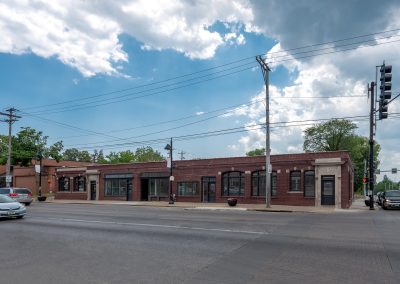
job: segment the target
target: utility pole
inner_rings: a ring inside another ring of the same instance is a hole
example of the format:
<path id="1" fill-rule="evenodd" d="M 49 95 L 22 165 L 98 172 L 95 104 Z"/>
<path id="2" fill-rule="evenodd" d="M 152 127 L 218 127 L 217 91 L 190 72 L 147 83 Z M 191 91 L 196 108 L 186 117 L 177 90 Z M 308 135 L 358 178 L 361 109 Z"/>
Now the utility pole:
<path id="1" fill-rule="evenodd" d="M 368 195 L 368 189 L 366 180 L 363 179 L 363 189 L 364 197 L 367 197 Z M 365 179 L 368 175 L 367 168 L 367 160 L 365 157 L 364 162 L 364 177 Z"/>
<path id="2" fill-rule="evenodd" d="M 184 154 L 186 154 L 186 152 L 182 151 L 177 153 L 180 155 L 180 160 L 184 160 L 185 158 L 184 159 Z"/>
<path id="3" fill-rule="evenodd" d="M 375 111 L 374 107 L 375 103 L 375 97 L 374 93 L 375 87 L 375 82 L 371 82 L 370 89 L 371 100 L 370 109 L 370 129 L 369 146 L 370 144 L 369 151 L 369 180 L 370 202 L 370 210 L 374 210 L 374 158 L 373 156 L 374 152 L 374 141 L 373 137 L 374 133 L 373 131 L 374 121 L 374 115 Z"/>
<path id="4" fill-rule="evenodd" d="M 266 91 L 266 128 L 266 145 L 265 149 L 266 153 L 266 164 L 265 168 L 266 184 L 266 207 L 270 209 L 271 203 L 270 193 L 271 191 L 271 177 L 272 167 L 270 161 L 270 141 L 269 112 L 269 75 L 270 69 L 261 56 L 256 56 L 256 60 L 260 65 L 262 72 L 264 80 Z"/>
<path id="5" fill-rule="evenodd" d="M 8 135 L 8 153 L 6 171 L 6 186 L 10 188 L 12 180 L 11 171 L 11 163 L 12 143 L 12 124 L 18 120 L 18 118 L 22 118 L 21 117 L 14 114 L 18 110 L 14 108 L 10 108 L 5 111 L 9 112 L 7 113 L 0 112 L 0 115 L 6 116 L 7 118 L 0 121 L 2 121 L 8 123 L 9 128 Z"/>
<path id="6" fill-rule="evenodd" d="M 173 148 L 172 139 L 171 137 L 170 144 L 167 144 L 164 149 L 169 151 L 169 161 L 167 161 L 167 167 L 171 168 L 170 169 L 169 178 L 169 204 L 174 204 L 174 197 L 172 193 L 172 186 L 173 178 L 174 180 L 172 169 L 173 171 L 173 157 L 172 159 L 173 153 Z"/>

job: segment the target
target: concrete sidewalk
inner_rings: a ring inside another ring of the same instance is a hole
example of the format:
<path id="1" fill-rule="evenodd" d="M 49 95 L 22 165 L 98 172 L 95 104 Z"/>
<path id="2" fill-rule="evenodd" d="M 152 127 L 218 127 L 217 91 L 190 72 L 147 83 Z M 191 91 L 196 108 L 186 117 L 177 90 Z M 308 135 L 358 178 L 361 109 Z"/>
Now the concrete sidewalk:
<path id="1" fill-rule="evenodd" d="M 43 203 L 70 204 L 80 204 L 103 205 L 114 205 L 137 206 L 157 207 L 178 208 L 182 208 L 188 210 L 228 210 L 251 211 L 280 212 L 296 212 L 319 213 L 348 212 L 356 212 L 365 210 L 369 210 L 369 208 L 365 206 L 363 199 L 354 200 L 353 204 L 350 209 L 337 209 L 332 206 L 313 207 L 311 206 L 295 206 L 275 205 L 271 205 L 271 208 L 266 208 L 266 204 L 239 204 L 235 207 L 231 207 L 227 204 L 223 203 L 204 203 L 182 202 L 176 202 L 173 204 L 169 204 L 165 201 L 120 201 L 98 200 L 94 201 L 90 200 L 62 200 L 49 198 Z"/>

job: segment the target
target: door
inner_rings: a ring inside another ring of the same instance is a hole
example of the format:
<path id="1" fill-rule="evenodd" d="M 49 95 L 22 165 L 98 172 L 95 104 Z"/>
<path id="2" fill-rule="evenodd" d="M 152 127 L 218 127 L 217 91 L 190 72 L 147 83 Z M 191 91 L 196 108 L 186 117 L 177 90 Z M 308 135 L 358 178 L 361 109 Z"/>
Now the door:
<path id="1" fill-rule="evenodd" d="M 147 179 L 141 179 L 141 200 L 144 201 L 148 201 L 149 189 L 149 180 Z"/>
<path id="2" fill-rule="evenodd" d="M 90 200 L 96 200 L 96 181 L 90 181 Z"/>
<path id="3" fill-rule="evenodd" d="M 132 201 L 133 199 L 132 195 L 133 193 L 132 179 L 128 179 L 127 182 L 127 201 Z"/>
<path id="4" fill-rule="evenodd" d="M 321 205 L 335 205 L 335 176 L 322 176 L 321 179 Z"/>
<path id="5" fill-rule="evenodd" d="M 215 177 L 203 177 L 202 180 L 202 201 L 206 203 L 211 203 L 215 202 L 216 198 L 216 184 Z"/>

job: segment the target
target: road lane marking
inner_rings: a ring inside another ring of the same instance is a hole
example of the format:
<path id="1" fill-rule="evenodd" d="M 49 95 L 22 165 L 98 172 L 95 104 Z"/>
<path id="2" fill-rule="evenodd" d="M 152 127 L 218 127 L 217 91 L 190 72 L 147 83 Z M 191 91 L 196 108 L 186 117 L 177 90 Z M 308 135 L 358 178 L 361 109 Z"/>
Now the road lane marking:
<path id="1" fill-rule="evenodd" d="M 87 223 L 105 224 L 120 225 L 138 226 L 147 227 L 163 228 L 174 229 L 192 230 L 207 231 L 213 231 L 218 232 L 235 233 L 249 234 L 264 235 L 268 235 L 268 232 L 255 231 L 237 230 L 227 229 L 213 228 L 191 227 L 187 226 L 169 225 L 154 224 L 144 223 L 139 223 L 117 222 L 109 221 L 87 220 L 80 219 L 60 218 L 47 218 L 31 217 L 28 219 L 34 219 L 38 220 L 38 219 L 42 220 L 43 219 L 59 221 Z"/>

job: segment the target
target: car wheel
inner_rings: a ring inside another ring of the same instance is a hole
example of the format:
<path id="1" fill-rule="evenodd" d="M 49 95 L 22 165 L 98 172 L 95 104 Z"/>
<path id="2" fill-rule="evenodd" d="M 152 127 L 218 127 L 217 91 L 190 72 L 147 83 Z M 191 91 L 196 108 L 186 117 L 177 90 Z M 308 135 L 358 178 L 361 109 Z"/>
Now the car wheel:
<path id="1" fill-rule="evenodd" d="M 30 206 L 31 202 L 28 202 L 24 204 L 27 206 Z"/>
<path id="2" fill-rule="evenodd" d="M 16 216 L 17 219 L 21 219 L 25 216 Z"/>

